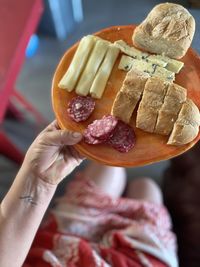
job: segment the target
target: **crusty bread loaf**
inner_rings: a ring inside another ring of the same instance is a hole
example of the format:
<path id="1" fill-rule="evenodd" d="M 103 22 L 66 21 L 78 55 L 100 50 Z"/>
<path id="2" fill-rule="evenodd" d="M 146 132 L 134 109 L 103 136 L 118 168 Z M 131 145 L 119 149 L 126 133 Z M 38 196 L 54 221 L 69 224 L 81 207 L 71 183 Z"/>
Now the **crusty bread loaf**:
<path id="1" fill-rule="evenodd" d="M 200 122 L 200 115 L 199 111 L 197 107 L 192 100 L 188 99 L 187 100 L 184 104 L 183 104 L 177 120 L 174 125 L 173 129 L 168 141 L 168 144 L 175 145 L 183 145 L 188 143 L 195 139 L 198 134 L 199 130 Z"/>
<path id="2" fill-rule="evenodd" d="M 117 94 L 112 107 L 111 114 L 117 117 L 126 123 L 129 123 L 133 113 L 139 102 L 136 119 L 136 127 L 147 132 L 160 134 L 163 135 L 170 135 L 167 145 L 183 145 L 192 141 L 198 135 L 200 123 L 200 113 L 198 108 L 191 99 L 187 98 L 187 89 L 184 88 L 177 84 L 168 82 L 162 79 L 155 77 L 149 77 L 149 75 L 132 69 L 128 73 L 119 92 Z"/>
<path id="3" fill-rule="evenodd" d="M 134 45 L 139 48 L 143 49 L 152 53 L 162 54 L 168 56 L 172 58 L 179 58 L 183 57 L 186 53 L 191 44 L 194 35 L 195 29 L 195 21 L 192 15 L 182 6 L 177 4 L 169 3 L 164 3 L 156 6 L 151 11 L 146 18 L 135 30 L 132 37 Z"/>

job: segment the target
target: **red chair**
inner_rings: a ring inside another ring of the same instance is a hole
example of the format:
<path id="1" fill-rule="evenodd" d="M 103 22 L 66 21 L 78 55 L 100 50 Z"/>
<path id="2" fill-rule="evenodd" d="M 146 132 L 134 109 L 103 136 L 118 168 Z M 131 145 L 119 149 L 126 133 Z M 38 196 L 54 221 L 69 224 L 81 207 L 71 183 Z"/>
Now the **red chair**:
<path id="1" fill-rule="evenodd" d="M 9 110 L 16 118 L 20 118 L 21 114 L 15 105 L 16 101 L 32 114 L 38 122 L 44 121 L 42 117 L 38 111 L 16 90 L 15 85 L 16 79 L 22 65 L 25 55 L 25 51 L 30 38 L 35 31 L 41 16 L 43 9 L 42 0 L 0 0 L 0 153 L 19 164 L 22 162 L 24 155 L 8 137 L 2 127 L 6 112 Z M 12 101 L 14 98 L 15 102 Z"/>

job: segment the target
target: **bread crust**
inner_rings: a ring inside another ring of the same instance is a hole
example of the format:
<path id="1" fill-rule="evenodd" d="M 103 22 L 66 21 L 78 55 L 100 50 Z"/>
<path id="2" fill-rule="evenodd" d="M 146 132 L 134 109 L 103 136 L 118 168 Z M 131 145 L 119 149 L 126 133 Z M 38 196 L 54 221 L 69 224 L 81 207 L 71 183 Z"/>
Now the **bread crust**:
<path id="1" fill-rule="evenodd" d="M 131 97 L 131 96 L 121 91 L 119 91 L 115 99 L 112 107 L 111 114 L 112 115 L 120 119 L 126 123 L 129 123 L 134 109 L 136 105 L 139 100 L 138 98 Z"/>
<path id="2" fill-rule="evenodd" d="M 112 107 L 111 114 L 117 117 L 126 123 L 129 123 L 133 113 L 138 103 L 139 103 L 136 119 L 136 127 L 147 132 L 160 134 L 163 135 L 170 135 L 167 145 L 183 145 L 188 143 L 195 139 L 199 132 L 200 120 L 200 114 L 198 108 L 191 99 L 187 99 L 187 90 L 179 85 L 166 82 L 167 81 L 154 77 L 144 76 L 143 73 L 136 73 L 130 70 L 127 75 L 122 86 L 115 99 Z"/>
<path id="3" fill-rule="evenodd" d="M 149 76 L 149 75 L 142 72 L 137 72 L 130 70 L 127 74 L 122 86 L 115 99 L 111 110 L 111 114 L 116 117 L 117 117 L 126 123 L 129 123 L 133 112 L 136 107 L 136 106 L 140 100 L 141 99 L 145 84 Z"/>
<path id="4" fill-rule="evenodd" d="M 155 129 L 155 133 L 161 134 L 164 135 L 169 135 L 171 132 L 173 128 L 175 122 L 178 116 L 178 114 L 181 108 L 183 103 L 186 101 L 187 95 L 187 90 L 184 88 L 176 84 L 170 84 L 166 93 L 163 104 L 159 111 L 158 117 Z"/>
<path id="5" fill-rule="evenodd" d="M 136 123 L 136 127 L 148 132 L 153 133 L 155 130 L 155 128 L 159 111 L 162 106 L 164 99 L 169 83 L 165 82 L 165 81 L 155 77 L 150 77 L 152 78 L 149 78 L 145 85 L 145 87 L 142 98 L 139 105 L 137 112 Z"/>
<path id="6" fill-rule="evenodd" d="M 171 3 L 164 3 L 155 6 L 145 19 L 135 30 L 133 34 L 132 40 L 134 45 L 139 48 L 153 53 L 162 54 L 168 56 L 172 58 L 179 58 L 183 57 L 186 53 L 192 42 L 195 30 L 195 21 L 193 17 L 186 8 L 180 5 Z"/>
<path id="7" fill-rule="evenodd" d="M 190 99 L 186 99 L 188 100 L 183 104 L 181 109 L 177 120 L 174 125 L 173 129 L 168 141 L 168 144 L 175 145 L 183 145 L 188 143 L 195 139 L 198 134 L 199 130 L 200 122 L 200 114 L 198 109 L 194 102 Z"/>

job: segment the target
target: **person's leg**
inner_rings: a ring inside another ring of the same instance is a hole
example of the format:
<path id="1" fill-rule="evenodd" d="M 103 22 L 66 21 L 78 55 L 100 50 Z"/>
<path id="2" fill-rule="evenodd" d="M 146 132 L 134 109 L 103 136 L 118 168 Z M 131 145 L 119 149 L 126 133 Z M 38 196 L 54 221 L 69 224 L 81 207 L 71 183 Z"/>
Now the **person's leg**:
<path id="1" fill-rule="evenodd" d="M 124 168 L 107 166 L 98 164 L 99 163 L 93 162 L 91 161 L 86 167 L 84 171 L 84 176 L 87 178 L 92 179 L 95 183 L 104 193 L 108 194 L 113 197 L 120 197 L 122 194 L 125 188 L 126 184 L 126 172 Z"/>
<path id="2" fill-rule="evenodd" d="M 126 197 L 136 199 L 143 200 L 158 204 L 162 204 L 163 200 L 162 193 L 159 187 L 152 179 L 146 177 L 142 177 L 134 180 L 129 183 L 126 194 Z"/>

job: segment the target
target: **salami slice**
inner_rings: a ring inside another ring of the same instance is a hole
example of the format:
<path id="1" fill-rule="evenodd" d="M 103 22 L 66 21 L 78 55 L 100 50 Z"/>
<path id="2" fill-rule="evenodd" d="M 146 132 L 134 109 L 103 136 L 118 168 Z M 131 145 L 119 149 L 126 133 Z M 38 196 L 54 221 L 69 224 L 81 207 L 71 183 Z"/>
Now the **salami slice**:
<path id="1" fill-rule="evenodd" d="M 95 100 L 90 97 L 77 96 L 77 97 L 72 98 L 68 105 L 68 113 L 71 119 L 75 121 L 75 122 L 79 122 L 87 120 L 92 113 L 95 107 Z"/>
<path id="2" fill-rule="evenodd" d="M 106 143 L 108 144 L 118 151 L 122 153 L 125 153 L 129 151 L 135 144 L 135 134 L 133 128 L 131 127 L 127 124 L 119 120 L 116 126 L 112 135 Z"/>
<path id="3" fill-rule="evenodd" d="M 103 116 L 103 118 L 98 120 L 96 120 L 91 124 L 88 127 L 89 130 L 92 136 L 96 139 L 103 140 L 103 141 L 107 141 L 107 140 L 112 134 L 117 124 L 118 120 L 118 119 L 111 115 L 105 115 L 107 116 Z"/>
<path id="4" fill-rule="evenodd" d="M 98 139 L 94 138 L 91 134 L 91 132 L 89 128 L 87 128 L 84 132 L 83 137 L 84 135 L 84 140 L 86 143 L 95 145 L 103 143 L 105 141 Z"/>

